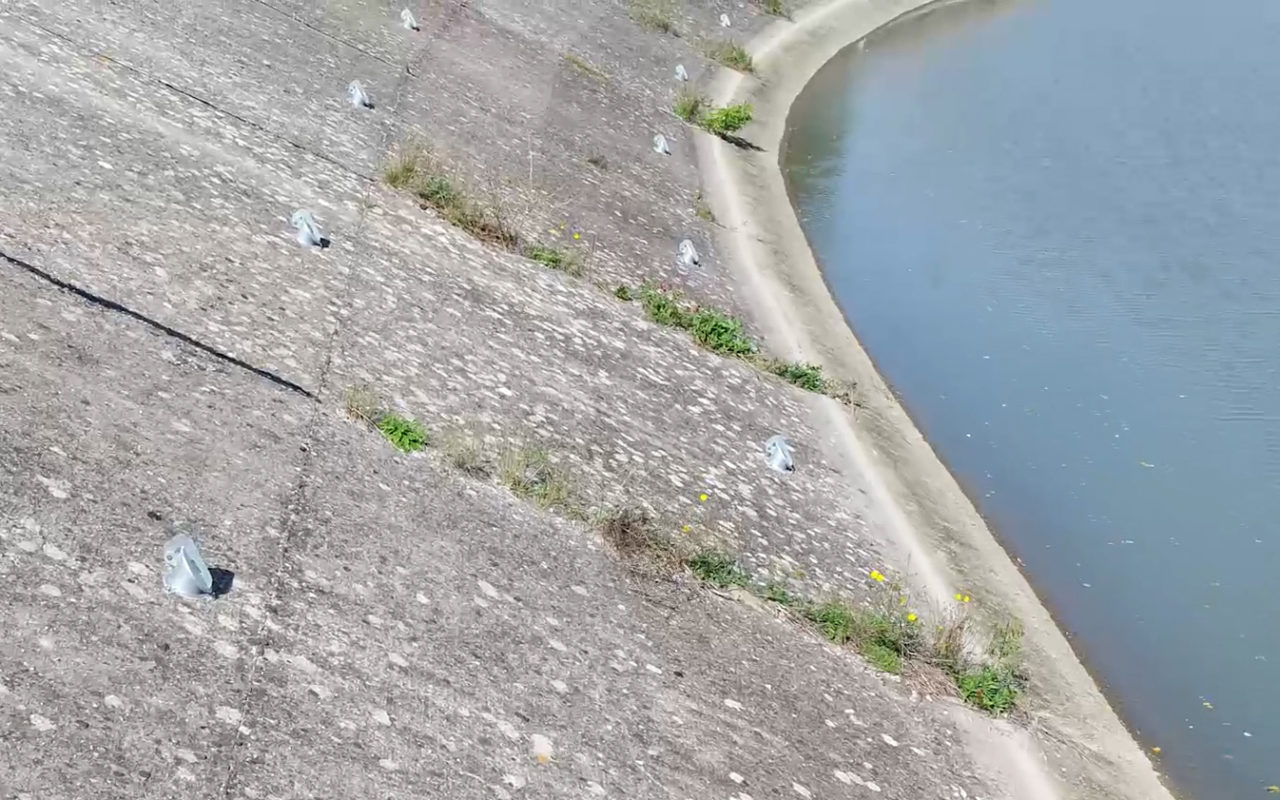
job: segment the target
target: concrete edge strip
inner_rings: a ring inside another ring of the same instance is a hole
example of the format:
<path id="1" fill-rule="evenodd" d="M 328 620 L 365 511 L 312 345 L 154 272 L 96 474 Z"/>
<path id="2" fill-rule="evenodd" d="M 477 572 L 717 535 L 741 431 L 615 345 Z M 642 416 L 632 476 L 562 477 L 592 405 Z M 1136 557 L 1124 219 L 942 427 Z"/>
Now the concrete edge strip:
<path id="1" fill-rule="evenodd" d="M 313 401 L 318 399 L 314 393 L 274 372 L 255 365 L 229 354 L 118 302 L 103 297 L 62 279 L 30 263 L 0 251 L 1 260 L 62 290 L 78 297 L 97 307 L 129 317 L 167 336 L 178 340 L 215 358 L 266 380 Z"/>

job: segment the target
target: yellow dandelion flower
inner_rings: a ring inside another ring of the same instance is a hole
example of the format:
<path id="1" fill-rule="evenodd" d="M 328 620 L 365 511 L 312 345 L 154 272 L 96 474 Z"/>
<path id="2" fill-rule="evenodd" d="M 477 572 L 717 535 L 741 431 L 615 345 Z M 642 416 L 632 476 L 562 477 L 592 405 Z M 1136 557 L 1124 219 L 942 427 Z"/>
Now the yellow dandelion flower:
<path id="1" fill-rule="evenodd" d="M 915 613 L 908 613 L 906 617 L 908 622 L 913 622 L 917 621 L 918 617 Z"/>
<path id="2" fill-rule="evenodd" d="M 691 526 L 687 524 L 684 524 L 682 528 L 683 533 L 684 532 L 688 532 L 691 530 Z"/>
<path id="3" fill-rule="evenodd" d="M 962 596 L 959 592 L 954 595 L 954 599 L 957 601 L 961 601 L 962 600 Z"/>
<path id="4" fill-rule="evenodd" d="M 573 239 L 577 240 L 581 238 L 581 237 L 580 233 L 576 232 L 573 235 Z"/>
<path id="5" fill-rule="evenodd" d="M 706 502 L 708 499 L 708 495 L 704 492 L 699 495 L 699 498 L 700 502 Z"/>
<path id="6" fill-rule="evenodd" d="M 869 576 L 874 580 L 878 582 L 882 582 L 885 580 L 885 576 L 877 570 L 870 570 Z"/>
<path id="7" fill-rule="evenodd" d="M 966 603 L 970 603 L 971 597 L 968 595 L 964 595 L 962 599 L 962 602 Z"/>

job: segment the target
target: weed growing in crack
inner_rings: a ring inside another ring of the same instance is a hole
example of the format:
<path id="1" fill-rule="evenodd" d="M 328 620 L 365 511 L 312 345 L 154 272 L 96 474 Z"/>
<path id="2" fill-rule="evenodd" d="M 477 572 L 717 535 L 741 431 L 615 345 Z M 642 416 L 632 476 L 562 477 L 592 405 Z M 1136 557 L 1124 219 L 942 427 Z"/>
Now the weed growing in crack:
<path id="1" fill-rule="evenodd" d="M 551 269 L 564 272 L 572 276 L 581 277 L 585 272 L 585 265 L 580 254 L 574 251 L 567 251 L 540 244 L 532 244 L 525 247 L 523 253 L 526 257 Z"/>
<path id="2" fill-rule="evenodd" d="M 723 137 L 738 131 L 753 119 L 753 107 L 749 104 L 736 104 L 721 108 L 709 109 L 702 114 L 699 124 L 710 133 Z"/>
<path id="3" fill-rule="evenodd" d="M 416 142 L 411 141 L 402 145 L 384 168 L 383 179 L 389 186 L 413 193 L 424 207 L 433 208 L 454 226 L 461 228 L 481 240 L 513 251 L 518 243 L 518 235 L 508 221 L 500 203 L 495 200 L 487 203 L 477 201 L 468 194 L 457 179 L 450 175 L 425 147 Z"/>
<path id="4" fill-rule="evenodd" d="M 421 424 L 415 421 L 390 412 L 385 412 L 376 420 L 376 427 L 391 444 L 403 452 L 409 453 L 421 450 L 426 446 L 428 439 L 427 431 Z"/>
<path id="5" fill-rule="evenodd" d="M 472 477 L 488 477 L 493 469 L 481 444 L 475 437 L 463 431 L 454 431 L 442 438 L 441 450 L 447 462 L 460 471 Z"/>
<path id="6" fill-rule="evenodd" d="M 673 103 L 672 111 L 678 117 L 689 124 L 698 124 L 702 117 L 703 111 L 707 104 L 707 99 L 687 89 L 682 89 L 677 95 Z"/>
<path id="7" fill-rule="evenodd" d="M 686 559 L 686 565 L 696 577 L 719 588 L 744 587 L 750 583 L 749 575 L 743 570 L 734 557 L 721 551 L 707 550 L 698 553 Z"/>
<path id="8" fill-rule="evenodd" d="M 609 81 L 609 75 L 581 57 L 571 53 L 566 53 L 562 57 L 565 62 L 586 76 L 590 77 L 603 83 Z"/>
<path id="9" fill-rule="evenodd" d="M 719 63 L 741 72 L 748 73 L 754 72 L 753 59 L 746 49 L 736 42 L 730 40 L 711 47 L 708 51 L 708 56 Z"/>
<path id="10" fill-rule="evenodd" d="M 675 21 L 676 8 L 674 3 L 669 0 L 631 0 L 628 4 L 628 15 L 635 22 L 645 28 L 659 32 L 679 36 Z"/>
<path id="11" fill-rule="evenodd" d="M 499 480 L 519 497 L 529 500 L 542 509 L 558 508 L 564 510 L 570 509 L 572 487 L 565 473 L 552 463 L 547 453 L 539 449 L 517 448 L 504 453 L 499 463 L 498 472 Z"/>

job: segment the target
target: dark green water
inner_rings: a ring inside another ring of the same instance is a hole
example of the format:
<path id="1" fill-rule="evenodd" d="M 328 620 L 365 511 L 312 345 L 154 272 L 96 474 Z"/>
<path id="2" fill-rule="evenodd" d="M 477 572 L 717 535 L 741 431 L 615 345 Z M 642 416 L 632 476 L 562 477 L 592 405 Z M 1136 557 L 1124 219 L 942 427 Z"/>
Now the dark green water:
<path id="1" fill-rule="evenodd" d="M 890 27 L 827 64 L 792 110 L 784 163 L 795 203 L 836 298 L 881 370 L 1028 574 L 1109 696 L 1183 794 L 1202 799 L 1263 797 L 1280 779 L 1280 253 L 1280 2 L 1261 0 L 1216 4 L 1178 0 L 992 2 L 969 0 Z"/>

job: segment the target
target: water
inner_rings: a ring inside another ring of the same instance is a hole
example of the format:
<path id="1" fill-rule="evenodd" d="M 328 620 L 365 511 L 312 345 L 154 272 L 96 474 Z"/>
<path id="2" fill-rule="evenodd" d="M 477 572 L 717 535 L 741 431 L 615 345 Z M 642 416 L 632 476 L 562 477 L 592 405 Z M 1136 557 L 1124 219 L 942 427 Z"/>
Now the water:
<path id="1" fill-rule="evenodd" d="M 1254 797 L 1280 781 L 1280 597 L 1280 214 L 1280 5 L 1270 0 L 1239 0 L 1228 7 L 1185 0 L 991 2 L 970 0 L 891 27 L 828 64 L 794 107 L 784 162 L 795 202 L 834 293 L 870 353 L 940 454 L 960 476 L 1145 747 L 1160 746 L 1159 765 L 1187 795 L 1199 798 Z"/>

